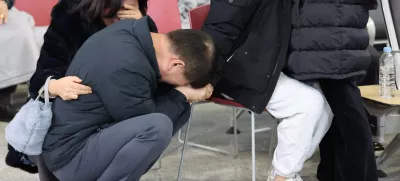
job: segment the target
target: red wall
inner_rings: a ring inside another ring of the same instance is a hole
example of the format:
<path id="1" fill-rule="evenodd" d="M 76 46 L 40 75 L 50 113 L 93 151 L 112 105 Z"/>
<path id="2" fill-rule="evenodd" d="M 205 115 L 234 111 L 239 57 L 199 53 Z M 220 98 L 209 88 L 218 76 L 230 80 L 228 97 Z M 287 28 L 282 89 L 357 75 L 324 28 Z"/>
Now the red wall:
<path id="1" fill-rule="evenodd" d="M 49 25 L 50 21 L 50 15 L 52 7 L 59 1 L 57 0 L 15 0 L 16 2 L 15 7 L 30 14 L 34 17 L 36 25 L 37 26 L 45 26 Z"/>
<path id="2" fill-rule="evenodd" d="M 153 18 L 157 25 L 160 32 L 163 33 L 167 32 L 181 28 L 180 13 L 179 13 L 177 0 L 149 0 L 149 7 L 148 14 Z M 57 0 L 16 0 L 16 7 L 20 10 L 25 11 L 32 15 L 35 18 L 36 26 L 47 26 L 50 22 L 50 15 L 52 7 L 59 1 Z"/>
<path id="3" fill-rule="evenodd" d="M 181 28 L 181 24 L 180 15 L 178 7 L 178 0 L 149 0 L 149 8 L 148 13 L 156 23 L 160 33 L 164 33 Z"/>

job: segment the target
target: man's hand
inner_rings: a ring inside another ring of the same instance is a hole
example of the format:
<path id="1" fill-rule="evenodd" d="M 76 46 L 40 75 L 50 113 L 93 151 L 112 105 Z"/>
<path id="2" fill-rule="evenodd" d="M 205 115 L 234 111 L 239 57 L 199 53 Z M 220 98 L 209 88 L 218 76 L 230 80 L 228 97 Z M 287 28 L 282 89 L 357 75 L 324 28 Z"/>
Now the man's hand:
<path id="1" fill-rule="evenodd" d="M 190 86 L 186 86 L 178 87 L 175 89 L 181 92 L 181 93 L 185 95 L 185 96 L 189 102 L 194 102 L 203 101 L 211 97 L 211 96 L 213 92 L 213 86 L 210 84 L 209 84 L 202 88 L 196 89 L 195 89 Z"/>

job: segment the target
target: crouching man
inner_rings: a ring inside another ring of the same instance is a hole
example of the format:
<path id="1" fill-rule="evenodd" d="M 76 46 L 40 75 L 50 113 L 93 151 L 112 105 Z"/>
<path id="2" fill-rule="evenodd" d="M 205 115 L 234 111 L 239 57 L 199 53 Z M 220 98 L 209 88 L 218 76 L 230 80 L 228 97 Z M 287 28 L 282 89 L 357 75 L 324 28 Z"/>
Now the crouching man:
<path id="1" fill-rule="evenodd" d="M 70 101 L 63 101 L 58 98 L 53 103 L 53 123 L 45 139 L 42 155 L 47 166 L 60 181 L 138 181 L 148 168 L 161 154 L 168 145 L 173 134 L 173 121 L 179 118 L 187 109 L 189 102 L 203 100 L 209 97 L 212 93 L 212 87 L 208 84 L 214 58 L 214 47 L 212 38 L 203 32 L 192 30 L 178 30 L 165 34 L 149 33 L 146 17 L 139 20 L 123 20 L 108 27 L 89 38 L 77 53 L 67 72 L 67 76 L 76 76 L 82 79 L 84 84 L 92 87 L 93 94 L 81 95 L 78 100 Z M 160 94 L 156 92 L 159 81 L 176 87 L 167 92 Z"/>

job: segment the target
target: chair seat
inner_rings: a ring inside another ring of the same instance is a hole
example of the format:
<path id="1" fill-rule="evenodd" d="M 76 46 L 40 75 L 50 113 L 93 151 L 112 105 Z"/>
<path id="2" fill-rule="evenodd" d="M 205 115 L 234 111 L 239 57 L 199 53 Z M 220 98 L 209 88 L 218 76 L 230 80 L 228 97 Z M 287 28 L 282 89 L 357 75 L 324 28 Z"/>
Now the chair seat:
<path id="1" fill-rule="evenodd" d="M 252 111 L 250 110 L 241 104 L 235 101 L 222 98 L 211 97 L 211 98 L 206 101 L 214 102 L 213 103 L 225 106 L 232 106 L 241 108 L 246 109 L 249 111 Z M 266 111 L 268 110 L 264 109 L 265 112 L 268 112 Z"/>

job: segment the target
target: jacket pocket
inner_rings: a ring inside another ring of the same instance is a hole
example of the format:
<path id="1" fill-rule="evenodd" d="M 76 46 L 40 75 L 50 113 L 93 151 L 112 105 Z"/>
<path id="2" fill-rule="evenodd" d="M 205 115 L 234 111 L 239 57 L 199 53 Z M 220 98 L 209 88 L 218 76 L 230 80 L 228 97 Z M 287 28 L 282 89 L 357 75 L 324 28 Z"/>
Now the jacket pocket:
<path id="1" fill-rule="evenodd" d="M 245 23 L 241 21 L 246 16 L 252 15 L 249 11 L 253 10 L 250 7 L 250 6 L 254 0 L 216 0 L 211 2 L 211 8 L 209 12 L 208 17 L 205 23 L 211 24 L 218 23 L 225 23 L 239 25 L 243 24 Z"/>

